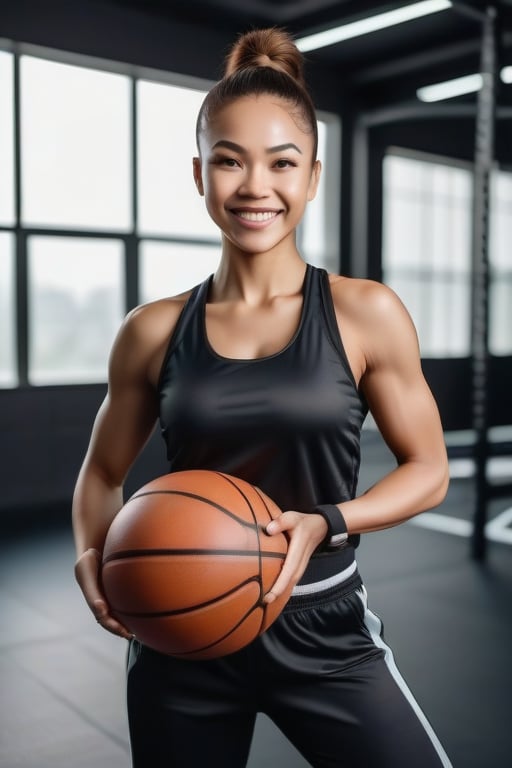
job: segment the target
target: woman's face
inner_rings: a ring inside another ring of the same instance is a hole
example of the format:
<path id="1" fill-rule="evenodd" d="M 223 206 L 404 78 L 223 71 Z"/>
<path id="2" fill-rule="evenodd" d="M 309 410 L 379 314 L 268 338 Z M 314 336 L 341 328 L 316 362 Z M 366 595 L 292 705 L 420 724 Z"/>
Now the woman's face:
<path id="1" fill-rule="evenodd" d="M 319 161 L 312 163 L 313 136 L 302 129 L 301 123 L 295 120 L 288 103 L 271 94 L 241 98 L 220 109 L 203 129 L 199 137 L 200 158 L 194 158 L 194 176 L 200 193 L 204 195 L 208 212 L 230 242 L 242 251 L 253 253 L 267 252 L 290 237 L 294 243 L 294 232 L 303 215 L 306 204 L 315 196 L 320 169 Z"/>

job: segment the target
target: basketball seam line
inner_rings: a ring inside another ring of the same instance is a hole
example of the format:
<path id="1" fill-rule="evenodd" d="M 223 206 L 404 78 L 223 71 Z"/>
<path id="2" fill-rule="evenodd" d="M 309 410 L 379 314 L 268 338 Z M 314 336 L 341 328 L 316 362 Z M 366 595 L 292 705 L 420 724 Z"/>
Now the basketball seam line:
<path id="1" fill-rule="evenodd" d="M 184 497 L 195 499 L 215 508 L 229 516 L 243 526 L 253 527 L 255 523 L 250 523 L 240 518 L 233 512 L 212 500 L 199 494 L 186 491 L 165 489 L 148 491 L 134 495 L 128 499 L 127 503 L 146 496 L 164 494 L 169 495 L 186 496 Z M 216 473 L 222 476 L 222 473 Z"/>
<path id="2" fill-rule="evenodd" d="M 168 555 L 191 555 L 195 556 L 208 555 L 221 555 L 251 557 L 265 557 L 285 559 L 285 554 L 281 552 L 271 551 L 262 552 L 258 550 L 249 551 L 245 550 L 193 548 L 161 548 L 157 549 L 135 549 L 121 550 L 111 554 L 104 558 L 103 565 L 111 561 L 125 559 L 135 557 L 152 557 Z"/>
<path id="3" fill-rule="evenodd" d="M 262 558 L 261 547 L 258 547 L 259 553 L 259 574 L 260 596 L 260 602 L 263 608 L 259 631 L 259 635 L 266 623 L 267 607 L 263 602 L 264 595 L 263 590 L 263 562 Z M 219 473 L 227 479 L 239 492 L 243 497 L 248 505 L 254 520 L 257 524 L 257 518 L 251 503 L 232 477 Z M 273 518 L 265 499 L 257 486 L 252 485 L 252 487 L 265 508 L 269 518 L 270 518 L 269 523 Z M 264 526 L 260 525 L 260 526 L 266 534 L 266 525 Z M 283 561 L 286 556 L 282 556 Z"/>
<path id="4" fill-rule="evenodd" d="M 246 586 L 254 582 L 258 584 L 258 576 L 255 575 L 239 583 L 229 590 L 208 600 L 201 603 L 197 603 L 192 606 L 176 609 L 146 612 L 142 612 L 124 611 L 118 608 L 113 608 L 114 611 L 125 616 L 143 618 L 158 618 L 175 616 L 187 614 L 216 604 L 221 600 L 234 594 L 242 587 Z M 254 603 L 247 615 L 253 610 L 261 604 L 259 600 Z"/>
<path id="5" fill-rule="evenodd" d="M 260 601 L 256 601 L 246 613 L 238 622 L 235 626 L 230 629 L 225 635 L 209 644 L 198 649 L 191 651 L 178 652 L 178 656 L 182 657 L 193 656 L 194 654 L 201 653 L 210 649 L 221 643 L 236 631 L 257 608 L 263 608 L 263 612 L 265 612 L 264 606 L 262 606 Z M 260 625 L 260 633 L 261 631 L 261 623 Z"/>
<path id="6" fill-rule="evenodd" d="M 234 486 L 247 504 L 255 525 L 258 529 L 258 521 L 252 505 L 246 495 L 231 476 L 228 476 L 223 473 L 219 473 L 233 486 Z M 263 589 L 262 585 L 263 581 L 263 571 L 261 555 L 261 550 L 259 546 L 259 536 L 257 532 L 258 548 L 258 566 L 260 590 L 260 600 L 263 600 Z M 271 517 L 267 506 L 259 494 L 257 494 L 260 499 L 263 503 L 269 517 Z M 263 626 L 264 618 L 263 615 L 261 626 Z M 252 487 L 256 490 L 255 486 Z M 265 530 L 266 526 L 262 529 Z"/>

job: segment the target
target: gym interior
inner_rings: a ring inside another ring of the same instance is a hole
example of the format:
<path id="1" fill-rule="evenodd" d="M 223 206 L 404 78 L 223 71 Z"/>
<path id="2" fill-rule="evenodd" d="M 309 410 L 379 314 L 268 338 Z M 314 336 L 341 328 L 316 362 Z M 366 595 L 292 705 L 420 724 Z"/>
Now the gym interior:
<path id="1" fill-rule="evenodd" d="M 391 285 L 409 309 L 418 332 L 424 372 L 440 410 L 450 462 L 451 487 L 443 504 L 396 528 L 364 536 L 357 556 L 374 611 L 380 615 L 397 663 L 457 768 L 504 768 L 511 764 L 512 490 L 512 2 L 371 0 L 186 0 L 4 0 L 0 5 L 0 446 L 2 457 L 0 623 L 0 765 L 4 768 L 125 768 L 130 762 L 124 699 L 125 642 L 97 628 L 74 581 L 70 508 L 73 489 L 97 408 L 105 395 L 108 349 L 125 313 L 140 303 L 188 288 L 214 271 L 221 241 L 196 198 L 191 169 L 195 116 L 205 92 L 221 75 L 222 61 L 235 35 L 255 27 L 281 26 L 302 42 L 308 80 L 318 112 L 324 179 L 298 236 L 306 261 L 349 276 L 366 277 Z M 306 763 L 265 716 L 258 719 L 248 768 L 302 768 Z M 394 460 L 369 417 L 363 428 L 361 493 L 393 466 Z M 125 493 L 167 470 L 161 436 L 155 432 L 130 474 Z"/>

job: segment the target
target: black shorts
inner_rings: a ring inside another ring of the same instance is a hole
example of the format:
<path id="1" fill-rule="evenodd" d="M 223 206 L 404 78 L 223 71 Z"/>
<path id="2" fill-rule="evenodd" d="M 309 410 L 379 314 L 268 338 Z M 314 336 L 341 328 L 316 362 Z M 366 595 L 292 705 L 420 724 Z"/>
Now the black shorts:
<path id="1" fill-rule="evenodd" d="M 341 584 L 316 594 L 293 596 L 278 619 L 266 633 L 241 651 L 224 658 L 206 661 L 184 661 L 156 653 L 135 640 L 131 642 L 128 663 L 128 709 L 133 766 L 139 768 L 242 768 L 247 762 L 257 712 L 268 715 L 314 768 L 442 768 L 452 766 L 432 729 L 398 671 L 391 652 L 383 640 L 381 621 L 368 609 L 365 589 L 357 572 Z"/>

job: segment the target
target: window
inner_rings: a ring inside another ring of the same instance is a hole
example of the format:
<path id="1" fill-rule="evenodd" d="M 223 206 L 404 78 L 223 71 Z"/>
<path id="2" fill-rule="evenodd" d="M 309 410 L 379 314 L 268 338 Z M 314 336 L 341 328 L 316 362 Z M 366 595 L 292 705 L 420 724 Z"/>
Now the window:
<path id="1" fill-rule="evenodd" d="M 216 271 L 220 257 L 220 246 L 197 245 L 182 243 L 169 243 L 153 241 L 142 241 L 140 252 L 140 282 L 141 290 L 140 294 L 141 302 L 146 302 L 166 296 L 179 294 L 191 288 Z"/>
<path id="2" fill-rule="evenodd" d="M 197 153 L 195 141 L 195 123 L 205 92 L 192 90 L 161 83 L 139 81 L 137 85 L 138 119 L 138 203 L 139 217 L 138 224 L 141 234 L 157 234 L 174 236 L 219 239 L 218 229 L 207 214 L 203 200 L 198 193 L 193 179 L 192 159 Z"/>
<path id="3" fill-rule="evenodd" d="M 454 357 L 470 355 L 471 302 L 472 168 L 408 155 L 389 154 L 384 163 L 383 256 L 383 280 L 396 291 L 410 312 L 418 330 L 422 355 L 426 357 Z M 490 228 L 490 351 L 495 354 L 509 354 L 512 350 L 512 268 L 509 257 L 512 234 L 512 175 L 497 171 L 493 176 Z"/>
<path id="4" fill-rule="evenodd" d="M 44 384 L 101 381 L 106 379 L 108 354 L 124 313 L 123 248 L 122 241 L 84 238 L 32 236 L 28 238 L 29 276 L 30 335 L 29 378 L 31 384 Z"/>
<path id="5" fill-rule="evenodd" d="M 15 359 L 15 297 L 14 262 L 14 236 L 8 232 L 0 232 L 0 386 L 13 386 L 17 383 Z"/>
<path id="6" fill-rule="evenodd" d="M 512 355 L 512 261 L 511 254 L 512 232 L 512 173 L 501 171 L 493 175 L 491 186 L 491 209 L 492 213 L 490 224 L 490 265 L 491 279 L 489 305 L 490 322 L 489 343 L 491 352 L 496 355 Z"/>
<path id="7" fill-rule="evenodd" d="M 309 203 L 299 231 L 298 245 L 305 259 L 311 263 L 337 273 L 340 261 L 339 246 L 341 139 L 340 121 L 336 116 L 319 112 L 318 129 L 318 158 L 323 165 L 316 197 Z"/>
<path id="8" fill-rule="evenodd" d="M 13 225 L 15 220 L 15 202 L 14 159 L 14 103 L 13 80 L 13 55 L 0 50 L 0 180 L 0 225 Z"/>
<path id="9" fill-rule="evenodd" d="M 22 55 L 20 65 L 21 77 L 22 222 L 30 226 L 49 226 L 86 229 L 127 231 L 131 227 L 130 190 L 130 82 L 128 77 Z"/>
<path id="10" fill-rule="evenodd" d="M 195 154 L 195 119 L 210 83 L 157 71 L 153 80 L 146 69 L 142 78 L 122 64 L 103 64 L 90 58 L 18 45 L 19 54 L 0 50 L 0 387 L 105 382 L 109 350 L 124 315 L 133 305 L 187 290 L 216 270 L 219 261 L 221 237 L 196 189 L 192 172 L 192 158 Z M 317 200 L 309 203 L 297 242 L 307 262 L 338 269 L 339 173 L 339 126 L 336 116 L 319 115 L 319 153 L 324 169 Z M 20 104 L 20 120 L 15 122 L 14 103 Z M 19 64 L 19 80 L 14 78 L 16 56 Z M 18 213 L 16 179 L 20 179 Z"/>
<path id="11" fill-rule="evenodd" d="M 12 54 L 0 50 L 0 227 L 12 228 L 15 222 L 14 125 L 14 101 L 13 70 L 14 58 Z M 17 385 L 16 358 L 16 340 L 15 261 L 15 234 L 7 229 L 7 231 L 0 230 L 0 387 L 11 387 Z"/>

